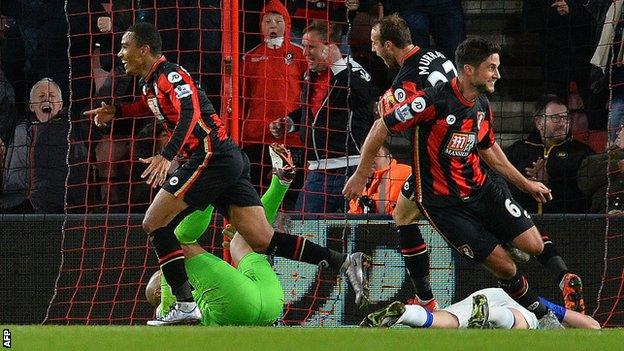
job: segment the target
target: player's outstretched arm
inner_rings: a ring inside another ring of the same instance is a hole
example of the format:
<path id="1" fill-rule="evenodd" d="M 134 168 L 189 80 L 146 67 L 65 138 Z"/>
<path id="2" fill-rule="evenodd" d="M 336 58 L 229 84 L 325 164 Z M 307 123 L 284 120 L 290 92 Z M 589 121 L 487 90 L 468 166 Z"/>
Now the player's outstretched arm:
<path id="1" fill-rule="evenodd" d="M 550 189 L 540 182 L 532 181 L 523 176 L 510 162 L 498 144 L 495 142 L 490 148 L 480 148 L 479 153 L 481 157 L 486 163 L 490 167 L 508 181 L 523 191 L 529 193 L 534 197 L 536 201 L 544 203 L 548 201 L 552 200 L 552 194 Z"/>
<path id="2" fill-rule="evenodd" d="M 100 107 L 83 112 L 84 115 L 92 117 L 97 127 L 104 127 L 111 120 L 112 120 L 115 115 L 116 111 L 116 107 L 113 105 L 108 105 L 104 102 L 102 102 Z"/>
<path id="3" fill-rule="evenodd" d="M 364 189 L 368 175 L 371 171 L 374 160 L 377 154 L 388 134 L 388 131 L 382 119 L 380 118 L 375 121 L 363 144 L 360 161 L 354 174 L 349 178 L 344 187 L 343 194 L 347 199 L 354 199 L 359 197 Z"/>

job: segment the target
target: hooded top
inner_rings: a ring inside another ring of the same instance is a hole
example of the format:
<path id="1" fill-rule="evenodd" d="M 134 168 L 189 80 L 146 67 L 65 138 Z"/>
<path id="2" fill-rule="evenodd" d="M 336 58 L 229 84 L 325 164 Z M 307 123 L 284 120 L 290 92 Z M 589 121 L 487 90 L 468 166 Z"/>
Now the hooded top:
<path id="1" fill-rule="evenodd" d="M 282 15 L 285 22 L 284 42 L 280 48 L 270 48 L 264 41 L 244 55 L 243 68 L 243 123 L 241 137 L 243 146 L 252 143 L 269 144 L 275 142 L 283 143 L 290 147 L 301 147 L 302 145 L 297 132 L 291 133 L 280 139 L 276 139 L 270 134 L 268 126 L 273 120 L 284 117 L 301 107 L 301 86 L 304 73 L 307 69 L 307 63 L 303 55 L 302 47 L 290 41 L 291 19 L 285 6 L 279 0 L 270 0 L 266 5 L 261 13 L 261 21 L 267 13 L 274 12 Z"/>

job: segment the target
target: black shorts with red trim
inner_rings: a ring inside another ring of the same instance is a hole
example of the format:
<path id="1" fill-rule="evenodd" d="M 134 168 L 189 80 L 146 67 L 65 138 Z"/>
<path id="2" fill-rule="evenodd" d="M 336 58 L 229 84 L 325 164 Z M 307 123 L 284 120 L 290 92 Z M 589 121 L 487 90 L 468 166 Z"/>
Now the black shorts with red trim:
<path id="1" fill-rule="evenodd" d="M 218 212 L 227 218 L 229 206 L 234 205 L 242 207 L 253 206 L 262 206 L 259 196 L 251 184 L 249 175 L 250 167 L 249 160 L 240 149 L 234 147 L 228 150 L 213 154 L 207 153 L 201 148 L 195 151 L 186 163 L 177 169 L 163 186 L 163 189 L 177 197 L 182 199 L 193 208 L 204 210 L 208 205 L 213 205 Z"/>
<path id="2" fill-rule="evenodd" d="M 482 263 L 492 252 L 497 245 L 509 243 L 519 235 L 534 226 L 530 216 L 512 196 L 507 189 L 488 179 L 479 193 L 472 198 L 459 205 L 446 207 L 436 207 L 419 204 L 424 215 L 432 225 L 454 249 L 467 258 Z"/>

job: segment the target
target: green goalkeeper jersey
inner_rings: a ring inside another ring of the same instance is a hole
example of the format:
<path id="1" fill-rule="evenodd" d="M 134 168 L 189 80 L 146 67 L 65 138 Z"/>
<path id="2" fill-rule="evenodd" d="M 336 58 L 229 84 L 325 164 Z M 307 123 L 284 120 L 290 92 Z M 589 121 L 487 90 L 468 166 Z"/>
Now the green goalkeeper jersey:
<path id="1" fill-rule="evenodd" d="M 275 273 L 264 255 L 251 252 L 241 259 L 237 268 L 209 253 L 198 255 L 186 260 L 185 265 L 189 280 L 195 289 L 193 295 L 202 313 L 202 324 L 207 326 L 222 325 L 230 325 L 263 326 L 272 325 L 281 314 L 284 301 L 284 294 L 280 283 Z M 175 300 L 170 288 L 162 279 L 161 287 L 163 296 L 159 310 L 166 313 Z"/>

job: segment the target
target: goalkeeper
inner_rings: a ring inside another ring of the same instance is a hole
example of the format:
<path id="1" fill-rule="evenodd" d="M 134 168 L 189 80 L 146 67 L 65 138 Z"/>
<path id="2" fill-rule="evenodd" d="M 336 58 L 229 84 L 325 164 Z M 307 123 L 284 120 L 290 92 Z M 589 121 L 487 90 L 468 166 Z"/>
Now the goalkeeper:
<path id="1" fill-rule="evenodd" d="M 284 295 L 280 282 L 265 256 L 254 252 L 241 235 L 237 234 L 235 229 L 228 225 L 223 233 L 232 239 L 229 246 L 235 268 L 221 259 L 207 252 L 197 243 L 197 239 L 206 231 L 212 219 L 213 207 L 209 206 L 206 210 L 193 212 L 180 222 L 174 231 L 184 252 L 185 266 L 191 285 L 195 288 L 193 295 L 201 314 L 201 325 L 272 325 L 281 314 L 284 301 Z M 271 144 L 270 151 L 274 172 L 270 186 L 261 199 L 269 223 L 273 223 L 280 205 L 295 174 L 289 152 L 283 145 Z M 146 288 L 146 296 L 149 303 L 156 307 L 157 320 L 148 321 L 148 325 L 157 326 L 164 325 L 159 317 L 167 314 L 176 301 L 175 297 L 159 269 L 151 278 Z"/>

